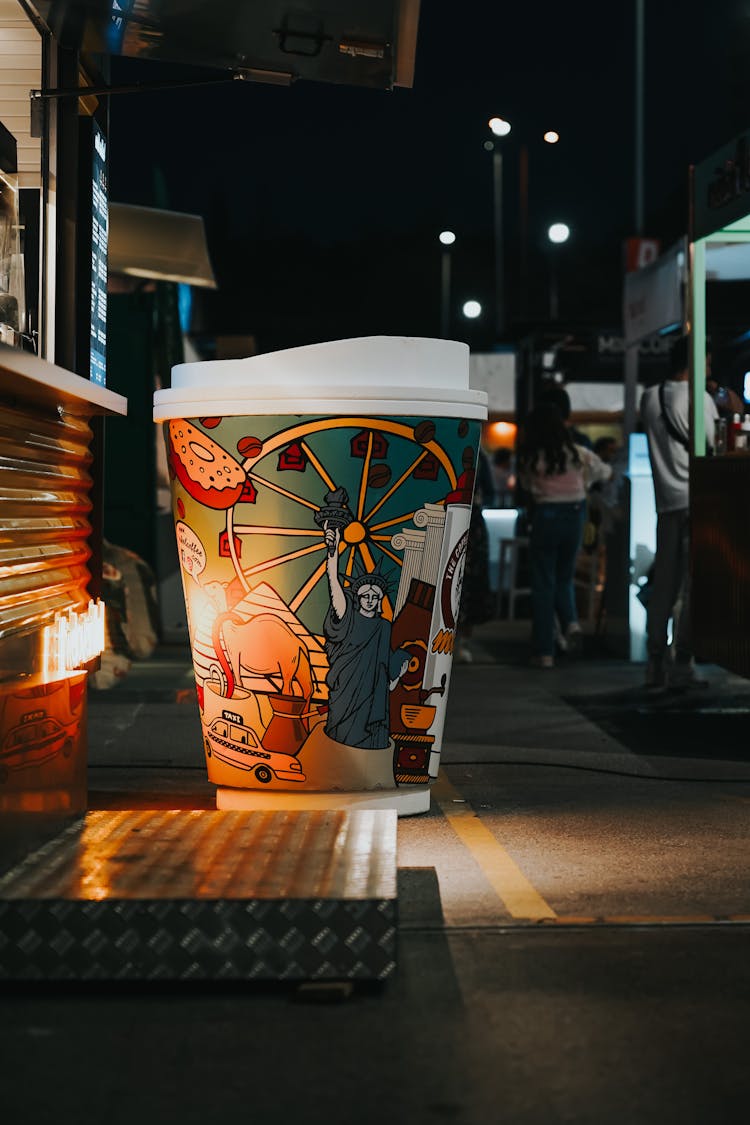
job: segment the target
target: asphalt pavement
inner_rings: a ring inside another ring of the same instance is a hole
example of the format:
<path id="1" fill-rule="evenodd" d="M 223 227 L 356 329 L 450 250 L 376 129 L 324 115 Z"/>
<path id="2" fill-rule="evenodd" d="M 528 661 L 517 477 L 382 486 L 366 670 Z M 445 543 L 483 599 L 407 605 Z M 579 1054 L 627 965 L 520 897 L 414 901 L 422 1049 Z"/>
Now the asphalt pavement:
<path id="1" fill-rule="evenodd" d="M 491 622 L 475 631 L 472 662 L 454 666 L 441 775 L 428 814 L 399 820 L 399 949 L 397 975 L 382 988 L 323 1004 L 288 989 L 242 987 L 38 988 L 11 989 L 1 1002 L 0 1055 L 12 1084 L 10 1121 L 202 1122 L 207 1115 L 251 1113 L 254 1121 L 379 1122 L 383 1119 L 548 1125 L 559 1122 L 636 1125 L 741 1121 L 750 1095 L 746 1050 L 750 1005 L 747 941 L 750 934 L 750 852 L 747 826 L 750 807 L 750 683 L 715 667 L 703 668 L 709 687 L 652 698 L 642 688 L 643 667 L 611 656 L 602 640 L 588 635 L 582 652 L 547 672 L 528 667 L 528 622 Z M 89 709 L 90 808 L 213 808 L 213 790 L 205 776 L 188 651 L 164 646 L 110 691 L 91 693 Z"/>

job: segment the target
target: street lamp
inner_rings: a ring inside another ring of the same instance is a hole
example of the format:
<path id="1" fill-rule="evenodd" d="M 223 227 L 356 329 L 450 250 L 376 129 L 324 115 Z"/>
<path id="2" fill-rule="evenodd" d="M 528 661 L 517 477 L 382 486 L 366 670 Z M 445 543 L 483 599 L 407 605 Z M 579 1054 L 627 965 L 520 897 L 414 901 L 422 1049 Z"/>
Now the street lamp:
<path id="1" fill-rule="evenodd" d="M 496 300 L 496 330 L 498 335 L 502 334 L 505 324 L 505 296 L 503 220 L 502 154 L 498 139 L 485 141 L 484 148 L 493 153 L 493 178 Z M 519 220 L 520 260 L 519 281 L 521 318 L 525 319 L 528 313 L 528 215 L 529 205 L 528 146 L 525 142 L 520 145 L 519 158 Z M 488 124 L 494 138 L 504 138 L 512 132 L 512 124 L 505 119 L 497 116 L 489 119 Z M 560 135 L 555 129 L 547 129 L 543 135 L 543 141 L 550 146 L 560 142 Z"/>
<path id="2" fill-rule="evenodd" d="M 520 291 L 521 313 L 522 319 L 526 319 L 528 312 L 529 276 L 529 156 L 528 145 L 525 143 L 521 146 L 519 160 L 519 201 L 520 213 L 519 218 L 520 254 Z M 555 129 L 547 129 L 543 135 L 543 141 L 549 145 L 554 145 L 560 142 L 560 135 Z"/>
<path id="3" fill-rule="evenodd" d="M 442 248 L 441 285 L 441 338 L 448 339 L 450 330 L 450 301 L 451 279 L 451 254 L 450 247 L 456 242 L 456 236 L 454 232 L 449 230 L 444 230 L 438 235 Z"/>
<path id="4" fill-rule="evenodd" d="M 557 320 L 559 312 L 559 297 L 555 253 L 553 249 L 549 255 L 549 267 L 550 279 L 549 296 L 550 320 Z M 552 246 L 562 245 L 568 241 L 571 233 L 569 226 L 563 222 L 555 222 L 548 227 L 547 234 L 549 242 Z"/>
<path id="5" fill-rule="evenodd" d="M 549 241 L 555 244 L 561 244 L 566 242 L 570 236 L 570 229 L 568 225 L 562 222 L 557 222 L 550 225 L 548 229 L 548 235 Z"/>
<path id="6" fill-rule="evenodd" d="M 481 316 L 482 311 L 482 307 L 480 302 L 474 299 L 470 299 L 465 301 L 462 307 L 462 314 L 468 319 L 476 319 Z"/>
<path id="7" fill-rule="evenodd" d="M 500 137 L 508 135 L 511 131 L 512 127 L 509 121 L 499 117 L 493 117 L 489 120 L 488 124 L 493 134 Z"/>

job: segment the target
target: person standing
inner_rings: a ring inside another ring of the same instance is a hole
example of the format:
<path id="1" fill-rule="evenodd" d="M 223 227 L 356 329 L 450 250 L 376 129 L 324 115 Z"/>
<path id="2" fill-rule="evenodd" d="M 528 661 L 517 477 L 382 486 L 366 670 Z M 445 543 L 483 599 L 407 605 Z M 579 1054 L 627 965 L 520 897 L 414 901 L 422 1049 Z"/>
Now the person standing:
<path id="1" fill-rule="evenodd" d="M 743 416 L 747 409 L 744 401 L 730 386 L 720 385 L 713 372 L 712 355 L 711 349 L 707 347 L 705 360 L 706 380 L 706 390 L 712 399 L 716 407 L 718 418 L 726 418 L 728 423 L 737 414 Z"/>
<path id="2" fill-rule="evenodd" d="M 533 664 L 541 668 L 553 668 L 556 629 L 558 625 L 569 651 L 580 646 L 582 631 L 578 619 L 573 581 L 577 554 L 581 544 L 586 508 L 586 492 L 592 483 L 609 479 L 613 470 L 590 450 L 575 443 L 557 408 L 544 403 L 530 412 L 524 424 L 518 452 L 518 466 L 521 483 L 532 498 L 531 529 L 529 539 L 529 552 L 531 579 Z"/>
<path id="3" fill-rule="evenodd" d="M 588 435 L 573 425 L 571 418 L 571 402 L 569 393 L 565 388 L 559 385 L 551 385 L 544 389 L 539 400 L 539 405 L 552 406 L 558 410 L 571 438 L 576 445 L 589 449 L 593 449 L 593 444 Z"/>
<path id="4" fill-rule="evenodd" d="M 674 344 L 669 357 L 669 372 L 665 381 L 644 391 L 641 402 L 641 419 L 647 438 L 653 478 L 657 518 L 656 545 L 647 610 L 647 664 L 645 686 L 649 691 L 662 691 L 668 686 L 680 687 L 703 686 L 707 682 L 696 677 L 693 658 L 690 610 L 689 533 L 689 386 L 688 337 L 680 337 Z M 704 392 L 702 405 L 707 446 L 713 446 L 717 408 L 709 393 Z M 672 646 L 668 644 L 669 619 L 674 619 Z"/>

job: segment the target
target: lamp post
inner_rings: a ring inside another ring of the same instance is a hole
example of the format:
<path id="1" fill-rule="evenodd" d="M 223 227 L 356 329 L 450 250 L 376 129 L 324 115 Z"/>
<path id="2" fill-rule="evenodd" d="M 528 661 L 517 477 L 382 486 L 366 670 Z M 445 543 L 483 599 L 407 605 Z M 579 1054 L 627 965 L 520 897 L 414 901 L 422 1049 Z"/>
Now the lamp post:
<path id="1" fill-rule="evenodd" d="M 451 271 L 451 252 L 450 247 L 456 242 L 456 236 L 454 232 L 449 230 L 442 230 L 439 235 L 439 240 L 442 246 L 441 277 L 441 335 L 443 339 L 449 338 L 450 330 Z"/>
<path id="2" fill-rule="evenodd" d="M 519 159 L 519 197 L 520 275 L 520 295 L 521 317 L 524 321 L 528 317 L 529 305 L 529 153 L 528 144 L 524 143 L 521 147 Z M 544 132 L 542 139 L 546 145 L 554 145 L 560 142 L 560 134 L 555 130 L 549 129 Z"/>
<path id="3" fill-rule="evenodd" d="M 500 139 L 509 135 L 512 130 L 512 123 L 500 117 L 493 117 L 487 122 L 495 139 L 486 141 L 484 147 L 493 154 L 493 183 L 496 307 L 496 329 L 498 336 L 504 331 L 506 315 L 503 229 L 503 171 Z M 521 319 L 525 320 L 528 315 L 528 309 L 529 191 L 529 151 L 527 142 L 522 142 L 519 151 L 519 229 L 520 251 L 519 286 Z M 561 139 L 557 130 L 547 129 L 543 135 L 544 144 L 556 145 Z"/>
<path id="4" fill-rule="evenodd" d="M 495 140 L 485 142 L 485 148 L 492 152 L 493 166 L 493 207 L 494 229 L 495 285 L 495 326 L 497 336 L 501 336 L 505 328 L 505 287 L 504 264 L 503 215 L 503 167 L 501 147 L 499 141 L 511 132 L 512 125 L 502 117 L 491 117 L 488 124 Z"/>
<path id="5" fill-rule="evenodd" d="M 559 310 L 559 297 L 555 253 L 554 248 L 549 255 L 550 278 L 549 293 L 549 304 L 550 320 L 558 320 Z M 548 240 L 552 247 L 566 243 L 570 236 L 570 229 L 568 225 L 562 222 L 555 222 L 549 226 L 547 233 Z"/>

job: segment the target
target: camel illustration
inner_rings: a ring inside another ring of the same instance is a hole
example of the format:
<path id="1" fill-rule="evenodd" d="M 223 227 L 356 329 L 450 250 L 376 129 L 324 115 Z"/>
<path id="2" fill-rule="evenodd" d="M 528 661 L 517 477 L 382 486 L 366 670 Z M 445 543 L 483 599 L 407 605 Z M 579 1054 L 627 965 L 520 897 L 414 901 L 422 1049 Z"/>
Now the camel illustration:
<path id="1" fill-rule="evenodd" d="M 271 613 L 260 613 L 248 619 L 230 611 L 218 615 L 214 621 L 212 633 L 213 644 L 226 680 L 226 697 L 231 697 L 236 686 L 241 686 L 243 668 L 253 675 L 279 675 L 282 680 L 281 694 L 294 696 L 293 680 L 296 681 L 308 710 L 313 691 L 313 678 L 308 650 L 304 643 L 281 618 Z"/>

